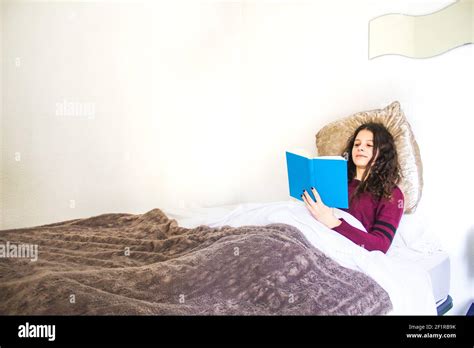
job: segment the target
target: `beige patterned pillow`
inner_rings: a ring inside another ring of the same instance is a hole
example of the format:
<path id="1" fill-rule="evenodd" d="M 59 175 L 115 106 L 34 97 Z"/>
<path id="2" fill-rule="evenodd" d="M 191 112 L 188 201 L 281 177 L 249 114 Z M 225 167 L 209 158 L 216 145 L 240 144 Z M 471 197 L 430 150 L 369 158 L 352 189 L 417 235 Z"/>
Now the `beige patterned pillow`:
<path id="1" fill-rule="evenodd" d="M 319 156 L 334 155 L 341 155 L 349 138 L 353 133 L 357 127 L 366 122 L 375 122 L 382 123 L 390 132 L 394 138 L 395 144 L 397 149 L 402 175 L 402 179 L 399 185 L 405 196 L 405 203 L 404 212 L 409 214 L 414 212 L 421 198 L 423 185 L 422 168 L 422 163 L 419 148 L 409 124 L 400 106 L 399 102 L 395 101 L 383 109 L 379 109 L 361 112 L 331 123 L 322 128 L 316 135 L 316 145 Z"/>

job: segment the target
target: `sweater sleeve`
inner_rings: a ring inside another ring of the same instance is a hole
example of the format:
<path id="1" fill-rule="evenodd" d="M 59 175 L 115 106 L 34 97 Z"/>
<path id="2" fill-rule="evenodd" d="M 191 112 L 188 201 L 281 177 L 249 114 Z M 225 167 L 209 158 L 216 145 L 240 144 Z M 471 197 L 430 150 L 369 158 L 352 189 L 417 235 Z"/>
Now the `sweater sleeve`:
<path id="1" fill-rule="evenodd" d="M 370 251 L 379 250 L 385 253 L 388 251 L 400 222 L 404 209 L 404 195 L 398 187 L 394 189 L 391 200 L 383 199 L 380 203 L 376 210 L 374 223 L 372 228 L 367 233 L 354 227 L 348 223 L 342 218 L 338 219 L 343 223 L 332 229 L 359 245 Z"/>

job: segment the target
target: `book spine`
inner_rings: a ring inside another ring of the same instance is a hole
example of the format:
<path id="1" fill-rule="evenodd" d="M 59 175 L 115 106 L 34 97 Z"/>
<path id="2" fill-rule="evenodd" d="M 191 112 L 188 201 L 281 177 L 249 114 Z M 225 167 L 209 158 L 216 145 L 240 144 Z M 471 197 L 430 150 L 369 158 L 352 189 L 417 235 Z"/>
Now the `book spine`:
<path id="1" fill-rule="evenodd" d="M 315 169 L 316 159 L 310 159 L 309 162 L 309 177 L 310 187 L 308 187 L 308 190 L 312 190 L 311 189 L 311 187 L 316 187 L 316 178 Z M 310 195 L 313 199 L 313 200 L 315 199 L 314 196 L 311 191 L 310 191 Z"/>

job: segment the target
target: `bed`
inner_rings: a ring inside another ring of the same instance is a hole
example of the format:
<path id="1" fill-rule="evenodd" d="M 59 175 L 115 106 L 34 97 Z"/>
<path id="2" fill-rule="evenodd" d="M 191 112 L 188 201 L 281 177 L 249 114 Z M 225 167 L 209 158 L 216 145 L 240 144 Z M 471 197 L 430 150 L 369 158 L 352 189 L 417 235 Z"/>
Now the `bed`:
<path id="1" fill-rule="evenodd" d="M 112 213 L 32 227 L 0 231 L 0 280 L 0 313 L 8 315 L 374 315 L 387 314 L 394 306 L 387 292 L 371 277 L 357 270 L 344 267 L 313 245 L 296 226 L 277 222 L 263 225 L 255 220 L 251 225 L 213 227 L 203 224 L 189 228 L 181 226 L 160 209 L 156 208 L 142 214 Z M 34 255 L 26 253 L 34 246 L 39 250 Z"/>
<path id="2" fill-rule="evenodd" d="M 411 279 L 412 286 L 405 282 L 409 290 L 407 294 L 411 292 L 412 299 L 408 299 L 410 295 L 404 300 L 397 293 L 397 289 L 389 290 L 393 297 L 399 298 L 400 305 L 388 313 L 394 315 L 443 315 L 452 308 L 452 299 L 449 294 L 450 284 L 450 263 L 449 254 L 443 251 L 437 240 L 431 236 L 423 227 L 422 219 L 416 214 L 408 214 L 403 216 L 395 238 L 385 257 L 402 266 L 406 270 L 416 268 L 415 274 L 422 275 L 416 280 Z M 215 226 L 226 224 L 235 224 L 256 223 L 264 224 L 278 221 L 292 224 L 292 219 L 287 217 L 275 217 L 275 213 L 269 219 L 270 211 L 275 211 L 275 207 L 279 207 L 284 210 L 289 209 L 298 212 L 297 214 L 305 215 L 303 204 L 293 199 L 287 201 L 266 203 L 248 203 L 205 208 L 195 206 L 184 209 L 171 209 L 166 212 L 184 226 L 192 227 L 205 223 Z M 425 292 L 415 290 L 421 284 Z M 407 274 L 406 281 L 410 282 L 410 278 Z M 385 258 L 377 252 L 377 257 Z M 248 213 L 253 211 L 253 215 Z"/>
<path id="3" fill-rule="evenodd" d="M 0 244 L 39 245 L 39 253 L 35 262 L 27 258 L 12 257 L 0 259 L 0 313 L 8 315 L 386 315 L 437 315 L 436 300 L 445 296 L 449 282 L 445 277 L 446 259 L 431 246 L 423 253 L 404 244 L 403 230 L 411 230 L 410 219 L 406 221 L 387 255 L 377 251 L 369 252 L 316 221 L 301 201 L 289 200 L 276 202 L 240 204 L 207 208 L 168 210 L 153 209 L 143 214 L 112 213 L 27 228 L 0 231 Z M 357 225 L 346 212 L 338 211 L 349 223 Z M 417 242 L 426 249 L 428 244 Z"/>

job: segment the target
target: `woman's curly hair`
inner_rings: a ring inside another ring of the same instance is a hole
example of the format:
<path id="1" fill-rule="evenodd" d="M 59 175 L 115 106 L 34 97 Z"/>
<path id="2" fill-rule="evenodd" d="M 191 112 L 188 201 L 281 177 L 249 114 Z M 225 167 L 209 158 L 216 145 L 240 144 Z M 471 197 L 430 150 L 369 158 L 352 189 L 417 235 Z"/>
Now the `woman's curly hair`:
<path id="1" fill-rule="evenodd" d="M 363 174 L 361 182 L 350 198 L 350 202 L 365 192 L 369 192 L 373 194 L 377 200 L 384 198 L 390 199 L 392 192 L 395 187 L 401 180 L 401 173 L 398 161 L 398 156 L 393 137 L 383 124 L 370 122 L 360 125 L 348 140 L 343 156 L 348 154 L 348 180 L 349 182 L 355 178 L 356 174 L 356 166 L 352 158 L 352 150 L 358 133 L 362 130 L 368 130 L 372 132 L 373 136 L 373 155 L 369 162 Z M 374 158 L 377 153 L 378 155 L 374 163 Z"/>

